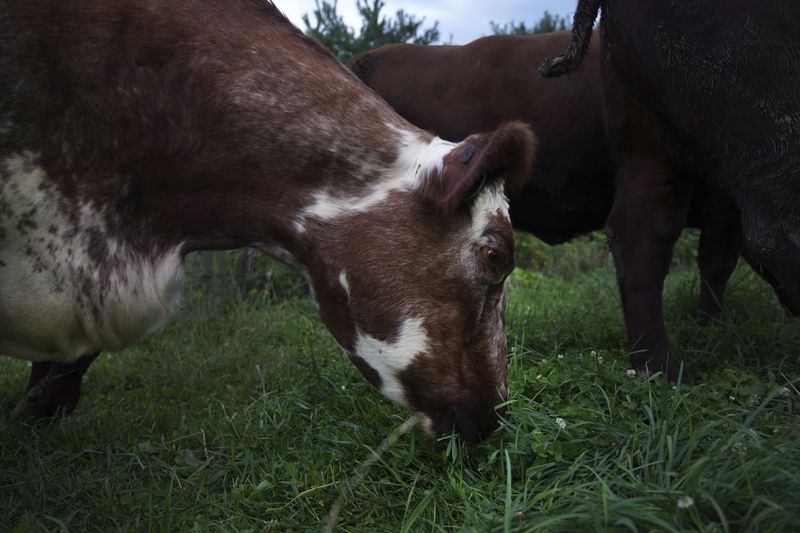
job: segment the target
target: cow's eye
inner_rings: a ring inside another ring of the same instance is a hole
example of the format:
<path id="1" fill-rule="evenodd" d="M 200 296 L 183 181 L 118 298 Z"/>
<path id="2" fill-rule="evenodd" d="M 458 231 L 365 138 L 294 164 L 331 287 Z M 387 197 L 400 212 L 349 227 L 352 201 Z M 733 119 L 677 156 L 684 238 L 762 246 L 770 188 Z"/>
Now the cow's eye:
<path id="1" fill-rule="evenodd" d="M 497 284 L 501 283 L 513 268 L 513 261 L 511 261 L 508 253 L 504 250 L 492 245 L 487 245 L 480 248 L 480 258 L 484 273 L 489 283 L 493 284 Z"/>
<path id="2" fill-rule="evenodd" d="M 489 262 L 496 266 L 501 266 L 505 261 L 505 254 L 499 250 L 488 248 L 486 252 Z"/>

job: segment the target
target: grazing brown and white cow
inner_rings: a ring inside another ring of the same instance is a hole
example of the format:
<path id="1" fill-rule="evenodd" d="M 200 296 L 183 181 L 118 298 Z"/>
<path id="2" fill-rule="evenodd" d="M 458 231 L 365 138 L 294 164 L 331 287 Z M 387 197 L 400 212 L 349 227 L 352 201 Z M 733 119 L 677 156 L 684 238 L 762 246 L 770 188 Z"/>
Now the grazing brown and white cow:
<path id="1" fill-rule="evenodd" d="M 388 397 L 420 413 L 432 434 L 455 428 L 472 441 L 487 435 L 496 425 L 495 406 L 505 393 L 506 355 L 503 282 L 513 267 L 513 241 L 501 176 L 512 184 L 526 178 L 533 156 L 534 138 L 525 125 L 509 124 L 456 145 L 431 136 L 403 120 L 320 45 L 292 26 L 270 1 L 254 0 L 215 2 L 204 0 L 86 0 L 79 2 L 1 0 L 0 11 L 0 353 L 34 361 L 27 394 L 14 411 L 19 415 L 46 416 L 76 408 L 83 373 L 100 351 L 124 348 L 163 322 L 178 298 L 184 256 L 191 251 L 255 246 L 303 271 L 309 279 L 323 322 L 366 378 Z"/>
<path id="2" fill-rule="evenodd" d="M 514 227 L 530 232 L 550 244 L 559 244 L 586 232 L 603 229 L 615 199 L 614 154 L 606 132 L 600 64 L 600 39 L 592 40 L 584 66 L 569 76 L 553 79 L 541 78 L 536 71 L 540 62 L 563 51 L 570 44 L 571 32 L 557 32 L 531 36 L 489 36 L 462 46 L 425 46 L 409 44 L 390 44 L 360 55 L 351 66 L 354 72 L 409 121 L 450 141 L 459 141 L 473 132 L 485 131 L 511 119 L 530 123 L 538 136 L 537 160 L 524 187 L 511 195 L 511 217 Z M 686 225 L 702 229 L 698 254 L 700 274 L 700 315 L 703 322 L 720 317 L 725 288 L 743 250 L 738 210 L 732 199 L 708 180 L 699 180 L 693 191 L 686 216 Z M 641 368 L 655 351 L 664 349 L 654 337 L 641 335 L 646 327 L 664 328 L 660 299 L 648 313 L 643 306 L 626 314 L 633 364 Z M 650 276 L 649 283 L 661 283 L 664 274 L 644 264 L 630 268 L 643 267 L 642 277 Z M 641 295 L 625 292 L 629 310 Z M 766 269 L 756 268 L 767 278 Z M 783 302 L 785 296 L 776 289 Z"/>
<path id="3" fill-rule="evenodd" d="M 615 197 L 607 228 L 616 263 L 626 316 L 639 317 L 633 333 L 653 347 L 646 363 L 674 374 L 677 369 L 669 348 L 661 317 L 661 290 L 674 244 L 682 229 L 698 176 L 705 176 L 733 198 L 740 212 L 745 253 L 769 271 L 767 276 L 779 290 L 784 304 L 793 313 L 800 312 L 800 64 L 800 7 L 797 1 L 771 0 L 755 3 L 746 0 L 700 1 L 578 0 L 573 27 L 573 39 L 566 52 L 541 64 L 543 75 L 553 77 L 575 71 L 586 56 L 596 18 L 601 11 L 600 54 L 604 112 L 617 165 Z"/>

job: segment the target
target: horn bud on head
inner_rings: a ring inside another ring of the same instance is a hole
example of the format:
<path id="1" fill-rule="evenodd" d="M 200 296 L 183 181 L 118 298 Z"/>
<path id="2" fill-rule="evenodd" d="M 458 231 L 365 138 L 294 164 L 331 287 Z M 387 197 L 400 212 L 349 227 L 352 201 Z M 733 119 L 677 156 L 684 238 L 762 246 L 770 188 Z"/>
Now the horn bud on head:
<path id="1" fill-rule="evenodd" d="M 520 122 L 511 122 L 501 125 L 495 132 L 472 135 L 460 143 L 444 157 L 442 167 L 424 177 L 417 190 L 419 195 L 425 200 L 437 206 L 446 214 L 454 213 L 467 203 L 485 185 L 497 179 L 505 179 L 506 189 L 512 192 L 519 190 L 526 183 L 533 165 L 536 149 L 536 138 L 528 126 Z"/>

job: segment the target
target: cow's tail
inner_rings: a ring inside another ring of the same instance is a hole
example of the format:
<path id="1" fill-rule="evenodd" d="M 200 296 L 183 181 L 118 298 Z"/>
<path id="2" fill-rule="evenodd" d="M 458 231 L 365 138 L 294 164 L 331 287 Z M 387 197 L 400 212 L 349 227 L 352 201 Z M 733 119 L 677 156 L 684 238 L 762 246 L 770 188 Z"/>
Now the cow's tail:
<path id="1" fill-rule="evenodd" d="M 593 28 L 602 0 L 579 0 L 573 22 L 571 42 L 566 52 L 558 56 L 544 60 L 539 68 L 539 72 L 545 77 L 556 77 L 573 72 L 579 67 L 588 50 Z"/>

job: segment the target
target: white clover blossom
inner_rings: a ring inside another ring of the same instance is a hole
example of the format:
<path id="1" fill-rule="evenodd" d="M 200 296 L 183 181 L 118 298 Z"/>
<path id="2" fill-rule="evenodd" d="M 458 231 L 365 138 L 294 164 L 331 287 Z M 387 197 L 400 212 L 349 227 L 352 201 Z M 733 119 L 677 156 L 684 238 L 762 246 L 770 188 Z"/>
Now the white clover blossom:
<path id="1" fill-rule="evenodd" d="M 687 509 L 693 506 L 695 502 L 691 496 L 685 495 L 677 499 L 677 507 L 680 509 Z"/>
<path id="2" fill-rule="evenodd" d="M 634 369 L 629 369 L 626 371 L 626 375 L 627 377 L 632 379 L 636 377 L 637 375 L 637 371 Z"/>
<path id="3" fill-rule="evenodd" d="M 591 350 L 589 354 L 591 358 L 592 357 L 594 358 L 600 363 L 604 362 L 603 361 L 603 357 L 598 355 L 597 351 L 595 350 Z"/>
<path id="4" fill-rule="evenodd" d="M 557 357 L 557 359 L 564 359 L 564 354 L 558 354 Z"/>
<path id="5" fill-rule="evenodd" d="M 778 391 L 778 395 L 780 396 L 787 397 L 791 395 L 791 390 L 789 387 L 783 386 L 785 387 L 781 387 Z"/>
<path id="6" fill-rule="evenodd" d="M 567 423 L 563 418 L 559 417 L 558 416 L 555 420 L 556 425 L 562 430 L 566 428 L 567 424 Z"/>
<path id="7" fill-rule="evenodd" d="M 736 397 L 732 395 L 729 395 L 728 397 L 729 401 L 734 402 L 732 401 L 736 401 Z"/>

